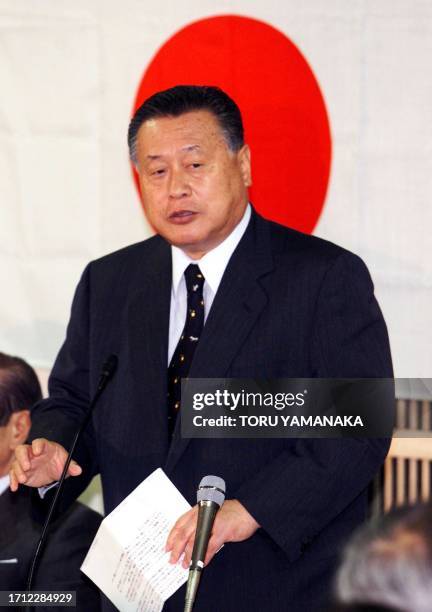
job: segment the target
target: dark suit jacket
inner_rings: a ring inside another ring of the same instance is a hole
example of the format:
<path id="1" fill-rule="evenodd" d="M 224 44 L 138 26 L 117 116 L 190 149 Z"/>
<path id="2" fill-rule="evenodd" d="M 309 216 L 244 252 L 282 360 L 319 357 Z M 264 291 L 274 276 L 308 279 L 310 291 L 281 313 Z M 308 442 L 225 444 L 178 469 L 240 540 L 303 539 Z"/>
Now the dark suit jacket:
<path id="1" fill-rule="evenodd" d="M 34 578 L 34 590 L 75 590 L 77 594 L 77 609 L 87 612 L 100 610 L 100 595 L 98 589 L 79 569 L 103 517 L 79 503 L 74 503 L 64 515 L 52 525 L 47 543 Z M 0 561 L 17 559 L 16 563 L 0 563 L 0 590 L 25 590 L 31 561 L 42 530 L 42 525 L 32 518 L 30 498 L 30 489 L 21 486 L 16 494 L 6 490 L 0 497 Z M 64 610 L 64 608 L 53 607 L 49 610 Z"/>
<path id="2" fill-rule="evenodd" d="M 59 353 L 50 380 L 51 399 L 42 402 L 35 411 L 33 437 L 43 435 L 68 445 L 96 386 L 104 359 L 112 352 L 119 356 L 119 367 L 76 454 L 87 475 L 67 481 L 69 495 L 73 498 L 96 472 L 101 472 L 106 512 L 110 511 L 157 467 L 162 467 L 191 504 L 195 503 L 197 485 L 203 475 L 218 474 L 227 481 L 227 498 L 238 498 L 262 526 L 249 540 L 224 546 L 204 573 L 195 610 L 199 612 L 251 610 L 317 610 L 328 588 L 339 546 L 365 517 L 366 488 L 387 453 L 388 441 L 359 439 L 191 440 L 181 438 L 178 422 L 173 441 L 169 446 L 167 426 L 167 353 L 171 284 L 171 251 L 165 240 L 157 236 L 92 262 L 84 272 L 75 295 L 66 341 Z M 281 377 L 384 377 L 393 375 L 386 327 L 373 293 L 373 286 L 367 269 L 358 257 L 326 241 L 268 222 L 253 212 L 249 226 L 229 262 L 207 320 L 190 371 L 190 377 L 276 378 Z M 168 601 L 166 610 L 182 610 L 183 588 Z"/>

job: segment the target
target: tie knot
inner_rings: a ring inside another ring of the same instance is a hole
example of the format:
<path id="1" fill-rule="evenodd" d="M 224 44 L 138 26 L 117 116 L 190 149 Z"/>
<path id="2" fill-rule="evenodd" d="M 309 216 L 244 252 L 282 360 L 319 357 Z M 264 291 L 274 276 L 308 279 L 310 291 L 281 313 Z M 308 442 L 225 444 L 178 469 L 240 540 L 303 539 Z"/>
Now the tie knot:
<path id="1" fill-rule="evenodd" d="M 203 275 L 200 270 L 199 266 L 195 264 L 190 264 L 186 269 L 184 273 L 185 277 L 186 285 L 188 294 L 196 292 L 202 293 L 204 282 L 205 280 Z"/>

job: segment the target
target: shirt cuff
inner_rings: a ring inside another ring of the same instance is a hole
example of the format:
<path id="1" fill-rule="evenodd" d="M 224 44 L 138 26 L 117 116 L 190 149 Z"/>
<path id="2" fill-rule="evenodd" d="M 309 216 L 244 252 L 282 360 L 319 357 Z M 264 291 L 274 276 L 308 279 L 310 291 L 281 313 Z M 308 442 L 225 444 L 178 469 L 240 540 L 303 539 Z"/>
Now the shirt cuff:
<path id="1" fill-rule="evenodd" d="M 41 499 L 44 499 L 45 496 L 48 491 L 55 487 L 59 485 L 58 481 L 57 481 L 48 485 L 41 487 L 38 488 L 39 495 Z"/>

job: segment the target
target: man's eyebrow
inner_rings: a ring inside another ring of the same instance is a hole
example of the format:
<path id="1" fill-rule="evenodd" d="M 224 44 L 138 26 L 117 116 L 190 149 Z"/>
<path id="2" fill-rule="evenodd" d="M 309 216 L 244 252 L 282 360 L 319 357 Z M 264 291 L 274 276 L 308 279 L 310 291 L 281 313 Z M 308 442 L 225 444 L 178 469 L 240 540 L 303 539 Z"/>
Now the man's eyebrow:
<path id="1" fill-rule="evenodd" d="M 194 145 L 186 145 L 180 149 L 183 152 L 199 151 L 201 150 L 201 146 L 197 144 L 192 144 Z M 163 158 L 164 156 L 160 154 L 149 154 L 146 157 L 149 161 L 156 160 Z"/>
<path id="2" fill-rule="evenodd" d="M 201 146 L 197 144 L 192 144 L 194 145 L 187 145 L 181 148 L 183 149 L 180 150 L 188 152 L 202 149 L 201 148 Z"/>

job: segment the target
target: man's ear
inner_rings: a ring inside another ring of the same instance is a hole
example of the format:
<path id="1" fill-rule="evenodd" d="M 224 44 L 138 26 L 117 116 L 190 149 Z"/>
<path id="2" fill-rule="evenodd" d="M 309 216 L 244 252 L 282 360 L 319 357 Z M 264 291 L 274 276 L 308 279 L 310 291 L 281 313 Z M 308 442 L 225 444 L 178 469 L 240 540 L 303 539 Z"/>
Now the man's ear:
<path id="1" fill-rule="evenodd" d="M 28 436 L 30 429 L 31 425 L 30 410 L 20 410 L 22 411 L 13 412 L 10 417 L 8 425 L 10 429 L 10 444 L 11 450 L 15 450 L 18 445 L 23 444 L 26 440 Z"/>
<path id="2" fill-rule="evenodd" d="M 245 187 L 249 187 L 252 185 L 251 170 L 251 154 L 249 146 L 245 143 L 237 153 L 241 172 L 243 180 Z"/>

